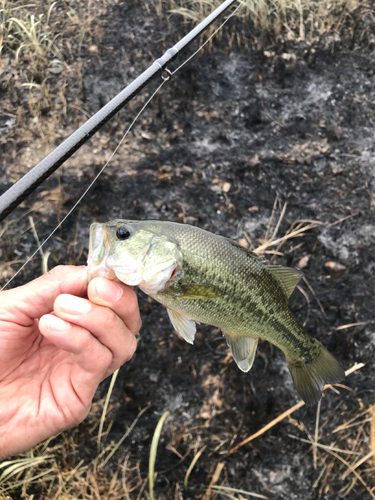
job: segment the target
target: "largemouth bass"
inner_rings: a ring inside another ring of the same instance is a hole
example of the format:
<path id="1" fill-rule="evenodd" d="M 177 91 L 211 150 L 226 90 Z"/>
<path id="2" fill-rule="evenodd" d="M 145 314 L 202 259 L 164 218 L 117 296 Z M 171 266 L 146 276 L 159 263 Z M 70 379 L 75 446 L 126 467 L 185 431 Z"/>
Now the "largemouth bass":
<path id="1" fill-rule="evenodd" d="M 231 240 L 190 225 L 159 221 L 135 221 L 118 219 L 103 224 L 95 223 L 91 225 L 88 265 L 89 279 L 100 276 L 118 280 L 129 285 L 137 285 L 147 294 L 166 307 L 174 329 L 188 342 L 193 345 L 197 322 L 221 328 L 237 366 L 246 373 L 252 367 L 259 338 L 267 340 L 282 350 L 286 357 L 294 383 L 303 400 L 310 405 L 319 401 L 325 383 L 338 383 L 345 377 L 344 370 L 335 358 L 316 340 L 309 336 L 293 315 L 288 307 L 288 299 L 301 277 L 300 273 L 293 269 L 270 265 L 260 257 Z"/>

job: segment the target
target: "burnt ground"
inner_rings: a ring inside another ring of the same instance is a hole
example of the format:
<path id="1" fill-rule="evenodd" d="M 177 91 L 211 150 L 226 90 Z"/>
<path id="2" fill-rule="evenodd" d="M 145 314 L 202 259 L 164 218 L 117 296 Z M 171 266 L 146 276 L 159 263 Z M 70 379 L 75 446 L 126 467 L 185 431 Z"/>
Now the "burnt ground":
<path id="1" fill-rule="evenodd" d="M 311 42 L 293 40 L 270 44 L 264 49 L 252 48 L 250 27 L 242 47 L 228 47 L 226 37 L 193 59 L 160 90 L 99 180 L 44 249 L 51 252 L 50 264 L 86 263 L 89 223 L 117 218 L 153 218 L 191 223 L 242 242 L 249 241 L 254 248 L 263 243 L 269 225 L 272 233 L 285 203 L 286 209 L 276 236 L 282 237 L 296 220 L 318 221 L 314 228 L 280 247 L 271 246 L 266 257 L 278 264 L 302 267 L 310 288 L 303 281 L 291 297 L 290 306 L 301 323 L 349 369 L 356 362 L 365 362 L 365 367 L 349 376 L 335 392 L 327 389 L 321 404 L 319 443 L 367 455 L 371 449 L 370 421 L 362 422 L 374 404 L 375 290 L 375 57 L 373 41 L 324 36 Z M 139 294 L 143 325 L 135 358 L 121 369 L 111 401 L 105 445 L 118 441 L 142 408 L 150 405 L 118 452 L 99 475 L 98 483 L 109 483 L 118 464 L 128 464 L 124 474 L 132 490 L 128 498 L 149 498 L 143 479 L 147 478 L 150 443 L 157 423 L 165 409 L 172 413 L 163 428 L 156 464 L 155 494 L 157 499 L 201 498 L 217 467 L 223 467 L 216 483 L 257 493 L 273 499 L 303 500 L 336 499 L 347 491 L 347 499 L 372 498 L 374 464 L 371 458 L 356 469 L 360 476 L 343 476 L 348 467 L 332 454 L 319 448 L 315 467 L 310 444 L 289 437 L 307 438 L 315 433 L 316 408 L 303 408 L 230 456 L 226 452 L 299 401 L 281 351 L 261 341 L 252 371 L 243 375 L 232 360 L 221 334 L 210 327 L 200 326 L 194 347 L 183 342 L 173 331 L 163 307 Z M 79 97 L 84 111 L 91 115 L 182 36 L 177 19 L 160 20 L 150 4 L 109 4 L 96 20 L 101 32 L 81 47 L 82 86 L 72 80 L 66 95 L 69 102 Z M 40 240 L 44 239 L 93 179 L 140 108 L 153 83 L 5 221 L 1 247 L 3 283 L 19 265 L 37 246 L 27 218 L 32 214 Z M 81 123 L 84 115 L 70 115 L 62 114 L 51 142 L 33 130 L 25 141 L 21 121 L 12 124 L 1 147 L 1 181 L 4 189 Z M 75 467 L 82 458 L 87 466 L 96 456 L 95 429 L 108 380 L 99 389 L 93 412 L 56 450 L 56 459 L 61 468 Z M 12 281 L 15 286 L 40 275 L 40 259 L 36 258 Z M 187 490 L 183 488 L 184 477 L 194 455 L 205 447 L 190 476 Z M 28 489 L 39 498 L 50 498 L 45 485 Z M 353 417 L 355 426 L 333 434 L 333 430 Z M 114 497 L 102 485 L 101 498 L 127 498 L 126 494 Z M 341 272 L 333 273 L 328 262 L 342 265 Z M 338 453 L 347 462 L 354 463 L 352 454 Z M 237 25 L 234 20 L 224 29 L 235 30 Z M 74 452 L 68 447 L 67 440 L 75 441 Z M 6 104 L 7 92 L 0 97 Z"/>

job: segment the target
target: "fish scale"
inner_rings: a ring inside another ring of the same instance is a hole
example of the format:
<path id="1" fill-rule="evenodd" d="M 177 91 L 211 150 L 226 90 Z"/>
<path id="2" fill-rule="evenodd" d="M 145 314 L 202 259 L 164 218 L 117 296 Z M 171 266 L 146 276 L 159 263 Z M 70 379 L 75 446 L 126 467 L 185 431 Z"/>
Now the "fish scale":
<path id="1" fill-rule="evenodd" d="M 90 278 L 101 276 L 113 277 L 113 273 L 123 282 L 131 285 L 138 284 L 140 288 L 166 307 L 174 327 L 188 342 L 194 343 L 195 323 L 204 323 L 220 328 L 223 332 L 235 360 L 241 370 L 247 371 L 251 369 L 259 337 L 267 340 L 282 350 L 286 357 L 296 388 L 307 404 L 315 404 L 319 399 L 325 383 L 336 383 L 344 379 L 344 371 L 336 359 L 328 353 L 318 341 L 309 336 L 293 315 L 288 306 L 288 299 L 299 280 L 301 273 L 292 269 L 269 265 L 263 259 L 229 239 L 209 232 L 194 226 L 164 221 L 133 221 L 117 219 L 103 224 L 93 224 L 90 231 L 90 244 L 88 268 Z"/>

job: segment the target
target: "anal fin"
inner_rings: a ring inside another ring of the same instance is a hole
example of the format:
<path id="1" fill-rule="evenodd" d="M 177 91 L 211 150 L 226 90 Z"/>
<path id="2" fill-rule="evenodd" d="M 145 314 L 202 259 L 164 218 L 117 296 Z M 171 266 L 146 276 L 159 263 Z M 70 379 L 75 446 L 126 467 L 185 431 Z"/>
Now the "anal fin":
<path id="1" fill-rule="evenodd" d="M 194 321 L 185 317 L 180 313 L 171 309 L 167 308 L 168 315 L 175 330 L 182 335 L 182 336 L 189 344 L 194 344 L 194 340 L 196 331 L 196 325 Z"/>
<path id="2" fill-rule="evenodd" d="M 240 369 L 244 372 L 248 372 L 251 368 L 253 364 L 258 343 L 259 338 L 245 337 L 236 335 L 229 332 L 223 332 L 226 339 L 227 343 L 231 350 L 232 355 L 236 363 Z"/>

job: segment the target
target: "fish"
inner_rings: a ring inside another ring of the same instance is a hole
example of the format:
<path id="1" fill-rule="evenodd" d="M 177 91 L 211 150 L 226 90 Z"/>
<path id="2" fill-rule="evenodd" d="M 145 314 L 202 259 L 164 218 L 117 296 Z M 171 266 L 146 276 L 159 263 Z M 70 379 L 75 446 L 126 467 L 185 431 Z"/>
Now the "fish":
<path id="1" fill-rule="evenodd" d="M 105 223 L 93 223 L 90 228 L 90 236 L 88 262 L 88 280 L 98 276 L 119 281 L 131 286 L 137 286 L 148 295 L 165 306 L 174 329 L 190 344 L 194 343 L 197 323 L 207 324 L 221 329 L 234 359 L 240 370 L 247 373 L 253 365 L 259 338 L 268 341 L 284 352 L 296 390 L 308 406 L 319 402 L 325 384 L 338 383 L 346 376 L 342 366 L 319 342 L 308 334 L 294 316 L 288 306 L 289 298 L 302 276 L 299 270 L 269 264 L 266 260 L 230 239 L 207 231 L 195 226 L 168 221 L 116 219 Z"/>

